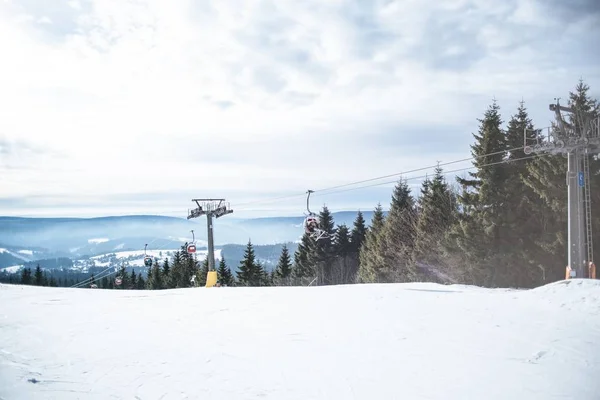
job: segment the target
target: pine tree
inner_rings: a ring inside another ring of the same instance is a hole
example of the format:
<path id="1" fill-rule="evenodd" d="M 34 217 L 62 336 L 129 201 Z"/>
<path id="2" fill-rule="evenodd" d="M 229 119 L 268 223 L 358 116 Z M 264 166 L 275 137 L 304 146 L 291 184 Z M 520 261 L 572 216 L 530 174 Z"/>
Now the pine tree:
<path id="1" fill-rule="evenodd" d="M 163 264 L 162 270 L 162 274 L 163 278 L 165 281 L 168 280 L 170 269 L 169 259 L 167 258 L 165 258 Z"/>
<path id="2" fill-rule="evenodd" d="M 351 267 L 352 259 L 351 261 L 352 249 L 351 236 L 349 229 L 345 224 L 342 224 L 337 227 L 333 242 L 333 251 L 335 255 L 335 260 L 333 270 L 332 283 L 337 284 L 342 284 L 351 283 L 355 278 L 355 271 L 353 267 Z"/>
<path id="3" fill-rule="evenodd" d="M 529 177 L 528 169 L 535 163 L 535 159 L 520 160 L 527 156 L 522 149 L 524 133 L 528 131 L 528 143 L 535 144 L 540 136 L 535 130 L 523 101 L 521 101 L 517 109 L 517 113 L 511 116 L 508 125 L 506 135 L 509 154 L 506 167 L 510 176 L 505 185 L 507 194 L 506 223 L 509 236 L 511 253 L 507 255 L 507 260 L 512 267 L 506 277 L 506 284 L 511 284 L 520 287 L 533 287 L 543 283 L 544 274 L 539 263 L 546 255 L 539 251 L 538 241 L 544 234 L 543 222 L 544 214 L 550 211 L 546 206 L 543 201 L 529 186 L 524 183 Z"/>
<path id="4" fill-rule="evenodd" d="M 217 274 L 219 283 L 223 286 L 234 286 L 235 280 L 230 268 L 227 265 L 225 260 L 223 256 L 221 256 L 218 269 L 217 270 Z"/>
<path id="5" fill-rule="evenodd" d="M 335 252 L 333 242 L 336 232 L 334 220 L 332 215 L 327 206 L 323 206 L 319 214 L 319 227 L 324 234 L 319 240 L 312 240 L 311 250 L 308 257 L 312 259 L 317 275 L 317 280 L 319 285 L 328 284 L 333 284 L 333 273 L 332 269 L 335 258 Z"/>
<path id="6" fill-rule="evenodd" d="M 108 284 L 108 279 L 106 276 L 102 278 L 101 282 L 101 286 L 103 289 L 107 289 L 109 285 Z"/>
<path id="7" fill-rule="evenodd" d="M 180 287 L 179 284 L 184 280 L 185 270 L 185 261 L 184 256 L 185 252 L 177 250 L 174 255 L 172 265 L 171 263 L 168 279 L 166 282 L 167 284 L 167 288 L 175 288 Z"/>
<path id="8" fill-rule="evenodd" d="M 415 265 L 415 270 L 420 270 L 419 266 L 427 268 L 421 274 L 426 275 L 422 278 L 445 282 L 437 278 L 435 271 L 441 272 L 446 275 L 452 275 L 452 266 L 446 263 L 447 259 L 444 248 L 447 233 L 455 223 L 458 211 L 456 197 L 446 181 L 442 169 L 438 166 L 435 170 L 435 174 L 432 180 L 427 179 L 423 182 L 419 202 L 419 211 L 416 229 L 416 238 L 412 255 L 412 261 Z"/>
<path id="9" fill-rule="evenodd" d="M 36 267 L 34 277 L 34 285 L 38 286 L 42 286 L 43 284 L 43 276 L 41 268 L 39 264 Z"/>
<path id="10" fill-rule="evenodd" d="M 94 274 L 92 272 L 90 282 L 90 286 L 93 285 L 97 284 L 96 283 Z"/>
<path id="11" fill-rule="evenodd" d="M 129 287 L 130 287 L 133 289 L 137 288 L 137 275 L 134 269 L 132 269 L 130 277 Z"/>
<path id="12" fill-rule="evenodd" d="M 301 241 L 294 254 L 294 265 L 292 274 L 296 284 L 303 285 L 309 284 L 316 276 L 316 272 L 311 255 L 313 252 L 313 244 L 314 242 L 306 232 L 302 237 Z"/>
<path id="13" fill-rule="evenodd" d="M 349 277 L 350 281 L 347 283 L 353 283 L 357 281 L 360 264 L 360 251 L 366 237 L 367 231 L 366 223 L 362 212 L 359 210 L 353 224 L 353 228 L 350 236 L 350 255 L 347 264 Z"/>
<path id="14" fill-rule="evenodd" d="M 501 129 L 502 120 L 499 112 L 500 108 L 495 99 L 484 114 L 484 119 L 478 119 L 480 125 L 478 133 L 473 135 L 476 140 L 471 146 L 476 172 L 468 172 L 472 179 L 456 178 L 463 188 L 458 198 L 462 211 L 459 215 L 459 224 L 455 225 L 451 236 L 457 245 L 457 251 L 462 252 L 465 268 L 463 279 L 472 284 L 494 286 L 507 271 L 506 254 L 509 249 L 509 243 L 506 239 L 506 218 L 507 197 L 506 184 L 508 176 L 507 165 L 503 164 L 507 155 L 507 145 L 505 133 Z"/>
<path id="15" fill-rule="evenodd" d="M 383 233 L 385 222 L 385 218 L 381 204 L 378 204 L 374 211 L 371 225 L 366 234 L 364 242 L 360 249 L 359 256 L 359 264 L 358 282 L 365 283 L 372 283 L 377 282 L 377 276 L 376 272 L 384 267 L 384 259 L 383 255 L 384 251 Z"/>
<path id="16" fill-rule="evenodd" d="M 137 283 L 135 288 L 141 290 L 145 289 L 146 287 L 146 283 L 142 275 L 142 273 L 141 272 L 138 276 Z"/>
<path id="17" fill-rule="evenodd" d="M 238 271 L 236 271 L 237 279 L 241 286 L 260 286 L 263 278 L 262 274 L 262 270 L 261 266 L 257 263 L 253 246 L 250 240 L 249 240 L 245 251 L 243 260 L 240 262 L 240 266 Z"/>
<path id="18" fill-rule="evenodd" d="M 401 179 L 394 188 L 389 212 L 384 224 L 384 228 L 382 234 L 383 248 L 379 249 L 383 251 L 383 262 L 376 271 L 377 282 L 398 282 L 416 280 L 417 274 L 414 269 L 410 267 L 410 259 L 415 240 L 416 232 L 417 213 L 413 196 L 406 180 Z"/>
<path id="19" fill-rule="evenodd" d="M 51 276 L 49 282 L 49 286 L 52 287 L 57 287 L 57 281 L 54 276 Z"/>
<path id="20" fill-rule="evenodd" d="M 291 259 L 287 245 L 284 244 L 282 248 L 281 254 L 277 265 L 274 271 L 273 282 L 277 285 L 284 285 L 288 286 L 291 284 L 292 272 L 292 264 Z"/>
<path id="21" fill-rule="evenodd" d="M 366 224 L 364 217 L 361 211 L 359 210 L 356 218 L 354 222 L 353 227 L 351 234 L 351 248 L 350 252 L 353 253 L 358 254 L 363 243 L 365 239 L 367 231 Z"/>
<path id="22" fill-rule="evenodd" d="M 152 290 L 157 290 L 167 288 L 167 282 L 163 279 L 163 275 L 157 260 L 155 260 L 153 265 L 148 272 L 148 276 L 145 287 Z"/>

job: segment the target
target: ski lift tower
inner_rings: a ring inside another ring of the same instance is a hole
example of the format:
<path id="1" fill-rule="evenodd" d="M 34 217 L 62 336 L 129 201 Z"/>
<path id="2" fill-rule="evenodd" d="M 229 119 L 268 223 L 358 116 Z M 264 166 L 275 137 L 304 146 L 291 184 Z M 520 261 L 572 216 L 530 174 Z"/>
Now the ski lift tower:
<path id="1" fill-rule="evenodd" d="M 567 271 L 570 271 L 570 277 L 576 277 L 585 278 L 588 264 L 593 262 L 593 249 L 590 182 L 589 159 L 590 155 L 600 153 L 600 120 L 597 116 L 560 105 L 559 99 L 555 99 L 557 104 L 550 104 L 549 109 L 554 112 L 556 121 L 554 126 L 534 131 L 525 129 L 524 136 L 524 153 L 528 155 L 532 153 L 542 153 L 561 154 L 568 159 L 568 169 L 566 178 L 568 198 L 568 260 Z M 560 112 L 571 113 L 573 124 L 567 122 Z"/>
<path id="2" fill-rule="evenodd" d="M 228 214 L 233 213 L 228 202 L 223 199 L 193 199 L 191 200 L 197 204 L 197 208 L 190 211 L 186 219 L 196 218 L 206 214 L 207 218 L 208 238 L 208 262 L 209 268 L 207 276 L 206 287 L 213 287 L 217 282 L 217 273 L 215 267 L 214 249 L 213 228 L 212 217 L 219 218 Z"/>

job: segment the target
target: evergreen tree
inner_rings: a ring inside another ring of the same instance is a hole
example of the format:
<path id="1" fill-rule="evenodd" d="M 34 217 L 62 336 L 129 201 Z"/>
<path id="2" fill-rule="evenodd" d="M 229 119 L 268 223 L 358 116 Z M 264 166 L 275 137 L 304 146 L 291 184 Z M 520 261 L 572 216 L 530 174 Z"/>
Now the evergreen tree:
<path id="1" fill-rule="evenodd" d="M 225 260 L 223 256 L 221 256 L 217 272 L 218 278 L 219 283 L 223 286 L 234 286 L 235 282 L 235 279 L 230 268 L 227 265 Z"/>
<path id="2" fill-rule="evenodd" d="M 336 231 L 333 217 L 327 206 L 323 206 L 319 214 L 319 227 L 325 233 L 319 240 L 311 240 L 311 251 L 308 258 L 311 259 L 317 275 L 317 280 L 319 285 L 328 284 L 333 284 L 333 273 L 332 269 L 335 258 L 335 251 L 333 242 Z"/>
<path id="3" fill-rule="evenodd" d="M 385 219 L 381 204 L 378 204 L 374 211 L 371 225 L 366 234 L 364 242 L 360 249 L 359 256 L 359 264 L 358 282 L 365 283 L 372 283 L 377 282 L 377 271 L 384 267 L 384 259 L 383 255 L 384 251 L 383 233 L 384 229 Z"/>
<path id="4" fill-rule="evenodd" d="M 288 286 L 291 284 L 292 272 L 292 263 L 288 248 L 284 243 L 282 249 L 281 254 L 277 265 L 274 271 L 273 282 L 277 285 L 284 285 Z"/>
<path id="5" fill-rule="evenodd" d="M 49 282 L 49 286 L 52 287 L 57 287 L 58 285 L 57 286 L 57 281 L 54 276 L 51 276 Z"/>
<path id="6" fill-rule="evenodd" d="M 382 236 L 383 245 L 380 251 L 383 251 L 383 262 L 376 271 L 376 282 L 394 282 L 414 280 L 417 275 L 413 268 L 409 265 L 416 234 L 416 226 L 417 216 L 415 204 L 415 200 L 411 194 L 407 181 L 402 179 L 395 186 L 388 215 L 385 221 Z"/>
<path id="7" fill-rule="evenodd" d="M 163 278 L 161 270 L 157 260 L 155 260 L 153 265 L 149 271 L 148 270 L 148 275 L 146 283 L 146 288 L 153 290 L 157 290 L 162 289 L 167 287 L 167 282 Z"/>
<path id="8" fill-rule="evenodd" d="M 185 261 L 184 257 L 185 253 L 185 250 L 180 252 L 181 251 L 177 250 L 174 255 L 172 265 L 171 263 L 167 284 L 167 288 L 175 288 L 180 287 L 179 285 L 185 278 Z"/>
<path id="9" fill-rule="evenodd" d="M 507 146 L 505 133 L 501 129 L 502 120 L 499 112 L 500 108 L 495 99 L 485 112 L 483 119 L 478 119 L 480 125 L 478 133 L 473 135 L 476 140 L 475 144 L 471 146 L 476 172 L 469 172 L 471 179 L 456 178 L 464 188 L 458 198 L 462 211 L 459 215 L 459 223 L 453 228 L 452 237 L 457 245 L 457 250 L 463 254 L 464 263 L 467 267 L 463 279 L 472 284 L 494 286 L 505 273 L 507 268 L 506 255 L 510 247 L 507 237 L 505 220 L 508 194 L 505 187 L 508 172 L 505 163 Z"/>
<path id="10" fill-rule="evenodd" d="M 549 213 L 550 211 L 539 196 L 524 182 L 530 178 L 527 170 L 535 163 L 535 159 L 520 160 L 527 156 L 522 149 L 524 133 L 528 132 L 528 143 L 533 144 L 540 140 L 540 135 L 535 129 L 522 100 L 517 109 L 517 113 L 510 118 L 506 132 L 508 152 L 508 162 L 506 166 L 510 178 L 506 181 L 507 200 L 506 217 L 505 222 L 510 233 L 509 237 L 511 253 L 506 257 L 512 267 L 508 272 L 505 283 L 515 285 L 519 287 L 532 287 L 543 283 L 544 275 L 540 262 L 547 257 L 547 251 L 541 251 L 537 244 L 544 234 L 542 221 L 544 217 L 543 213 Z"/>
<path id="11" fill-rule="evenodd" d="M 146 283 L 141 273 L 138 276 L 137 280 L 136 289 L 142 290 L 146 288 Z"/>
<path id="12" fill-rule="evenodd" d="M 352 265 L 352 251 L 351 234 L 348 227 L 344 224 L 340 224 L 337 228 L 333 241 L 335 260 L 333 270 L 332 284 L 344 284 L 353 282 L 355 279 L 355 269 Z"/>
<path id="13" fill-rule="evenodd" d="M 107 289 L 109 287 L 108 283 L 108 279 L 106 276 L 102 278 L 101 282 L 101 286 L 103 289 Z"/>
<path id="14" fill-rule="evenodd" d="M 37 286 L 42 286 L 43 284 L 43 276 L 41 268 L 39 264 L 36 267 L 34 275 L 34 284 Z"/>
<path id="15" fill-rule="evenodd" d="M 419 204 L 419 211 L 416 229 L 416 238 L 413 251 L 412 258 L 416 271 L 419 265 L 424 265 L 427 269 L 419 274 L 431 274 L 430 268 L 437 270 L 443 269 L 444 274 L 452 274 L 451 266 L 446 263 L 447 257 L 444 251 L 444 245 L 447 244 L 446 237 L 448 231 L 456 221 L 458 211 L 457 206 L 456 195 L 451 189 L 445 179 L 442 168 L 438 166 L 432 180 L 427 179 L 423 182 Z M 422 276 L 426 279 L 431 279 L 433 276 Z"/>
<path id="16" fill-rule="evenodd" d="M 346 283 L 352 283 L 356 281 L 358 277 L 358 273 L 360 266 L 360 250 L 366 238 L 367 230 L 365 219 L 361 211 L 358 211 L 357 216 L 353 224 L 353 228 L 350 235 L 350 252 L 349 259 L 347 263 L 349 279 L 351 280 Z"/>
<path id="17" fill-rule="evenodd" d="M 353 227 L 351 234 L 351 253 L 358 254 L 363 243 L 365 239 L 367 231 L 366 224 L 364 217 L 361 211 L 358 211 L 357 216 L 354 222 Z"/>
<path id="18" fill-rule="evenodd" d="M 313 252 L 313 242 L 309 235 L 306 232 L 302 237 L 301 242 L 298 246 L 294 254 L 294 265 L 292 273 L 295 283 L 301 285 L 308 285 L 316 276 L 316 272 L 313 261 L 310 254 Z"/>
<path id="19" fill-rule="evenodd" d="M 169 276 L 170 268 L 169 259 L 167 258 L 165 258 L 163 264 L 162 271 L 162 275 L 166 282 Z"/>
<path id="20" fill-rule="evenodd" d="M 132 269 L 130 277 L 129 287 L 133 288 L 131 289 L 136 289 L 137 287 L 137 275 L 134 269 Z"/>
<path id="21" fill-rule="evenodd" d="M 257 263 L 253 246 L 250 240 L 249 240 L 245 251 L 243 260 L 240 263 L 239 271 L 236 271 L 237 279 L 241 286 L 260 286 L 263 279 L 262 273 L 263 273 L 262 267 Z"/>
<path id="22" fill-rule="evenodd" d="M 96 283 L 94 274 L 92 272 L 90 282 L 90 286 L 93 285 L 97 284 Z"/>

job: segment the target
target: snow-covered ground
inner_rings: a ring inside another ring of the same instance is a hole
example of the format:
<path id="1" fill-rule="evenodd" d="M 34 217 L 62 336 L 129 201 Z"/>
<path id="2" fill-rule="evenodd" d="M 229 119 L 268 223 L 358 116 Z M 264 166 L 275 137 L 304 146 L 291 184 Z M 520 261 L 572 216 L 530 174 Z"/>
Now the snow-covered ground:
<path id="1" fill-rule="evenodd" d="M 0 398 L 7 399 L 303 399 L 513 399 L 599 399 L 600 384 L 600 281 L 573 280 L 526 291 L 426 284 L 355 285 L 330 287 L 206 288 L 142 291 L 42 288 L 0 285 Z"/>

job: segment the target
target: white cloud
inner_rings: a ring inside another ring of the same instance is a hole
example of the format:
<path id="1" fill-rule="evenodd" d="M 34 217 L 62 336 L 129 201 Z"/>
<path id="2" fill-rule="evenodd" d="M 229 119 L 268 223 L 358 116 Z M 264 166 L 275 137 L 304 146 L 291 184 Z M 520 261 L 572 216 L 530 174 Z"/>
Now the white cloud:
<path id="1" fill-rule="evenodd" d="M 600 83 L 598 56 L 574 65 L 573 58 L 584 60 L 581 44 L 597 31 L 598 12 L 572 15 L 566 24 L 552 5 L 538 0 L 500 2 L 451 0 L 445 2 L 340 0 L 328 2 L 209 1 L 200 4 L 190 0 L 176 1 L 83 0 L 60 3 L 6 2 L 0 6 L 0 53 L 4 61 L 0 66 L 0 143 L 13 143 L 11 153 L 0 160 L 1 197 L 48 196 L 82 197 L 181 190 L 192 187 L 207 194 L 222 191 L 249 192 L 248 197 L 258 197 L 261 191 L 297 191 L 358 180 L 466 156 L 477 119 L 495 95 L 507 118 L 523 96 L 534 118 L 548 121 L 547 103 L 571 89 L 581 75 L 595 89 Z M 427 143 L 427 128 L 438 142 L 444 135 L 444 127 L 460 136 L 442 140 L 438 148 Z M 22 149 L 42 149 L 32 154 Z M 460 145 L 449 148 L 452 139 Z"/>

